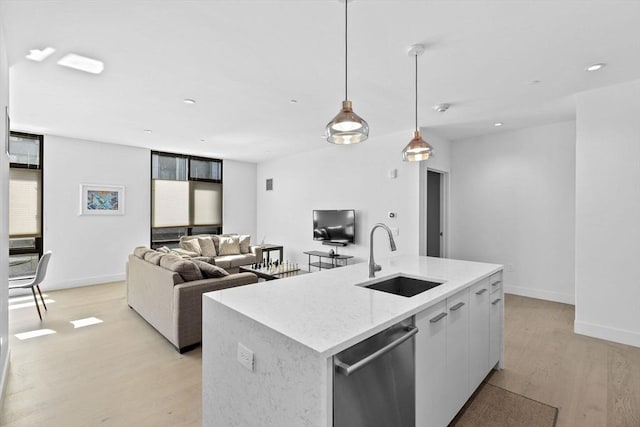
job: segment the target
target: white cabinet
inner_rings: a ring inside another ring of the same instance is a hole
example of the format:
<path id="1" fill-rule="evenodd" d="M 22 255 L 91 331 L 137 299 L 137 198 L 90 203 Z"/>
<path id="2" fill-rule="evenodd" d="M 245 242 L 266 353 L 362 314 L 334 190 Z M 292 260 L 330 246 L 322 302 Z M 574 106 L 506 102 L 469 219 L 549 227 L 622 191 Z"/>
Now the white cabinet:
<path id="1" fill-rule="evenodd" d="M 447 411 L 450 417 L 449 422 L 464 404 L 468 397 L 469 377 L 469 289 L 467 288 L 447 299 L 447 334 L 446 357 L 446 377 L 445 388 L 447 399 Z"/>
<path id="2" fill-rule="evenodd" d="M 467 288 L 439 303 L 415 315 L 415 323 L 420 332 L 416 335 L 416 427 L 441 427 L 447 425 L 467 400 L 469 343 L 468 337 L 469 327 L 469 289 Z"/>
<path id="3" fill-rule="evenodd" d="M 469 384 L 467 395 L 471 396 L 475 390 L 489 372 L 491 368 L 489 364 L 490 344 L 490 295 L 491 295 L 489 278 L 486 278 L 471 286 L 469 296 L 470 301 L 469 306 L 469 328 Z"/>
<path id="4" fill-rule="evenodd" d="M 490 277 L 490 285 L 492 291 L 490 295 L 490 329 L 489 352 L 489 369 L 495 368 L 497 363 L 497 368 L 502 368 L 503 362 L 503 327 L 504 305 L 504 297 L 502 283 L 502 273 L 496 273 Z"/>
<path id="5" fill-rule="evenodd" d="M 446 380 L 446 321 L 447 313 L 445 300 L 415 315 L 415 323 L 420 332 L 416 335 L 415 346 L 416 361 L 415 365 L 416 373 L 416 426 L 423 427 L 441 427 L 447 425 L 449 421 L 448 414 L 446 410 L 447 404 L 446 396 L 444 392 Z"/>
<path id="6" fill-rule="evenodd" d="M 492 368 L 502 366 L 503 301 L 502 276 L 500 272 L 482 280 L 415 315 L 415 323 L 419 331 L 415 338 L 416 400 L 416 427 L 440 427 L 448 425 Z"/>

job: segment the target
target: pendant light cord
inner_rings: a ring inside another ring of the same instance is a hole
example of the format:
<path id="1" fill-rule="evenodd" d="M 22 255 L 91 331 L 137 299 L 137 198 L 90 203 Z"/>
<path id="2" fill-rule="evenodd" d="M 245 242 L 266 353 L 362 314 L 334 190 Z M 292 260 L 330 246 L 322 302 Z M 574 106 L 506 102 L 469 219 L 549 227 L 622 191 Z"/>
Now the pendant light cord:
<path id="1" fill-rule="evenodd" d="M 415 54 L 415 126 L 417 132 L 418 130 L 418 56 L 419 55 Z"/>
<path id="2" fill-rule="evenodd" d="M 348 0 L 344 0 L 345 2 L 345 101 L 349 100 L 348 99 L 348 71 L 347 73 L 348 67 L 348 44 L 347 42 L 348 34 L 347 27 L 348 29 L 347 12 L 347 8 Z"/>

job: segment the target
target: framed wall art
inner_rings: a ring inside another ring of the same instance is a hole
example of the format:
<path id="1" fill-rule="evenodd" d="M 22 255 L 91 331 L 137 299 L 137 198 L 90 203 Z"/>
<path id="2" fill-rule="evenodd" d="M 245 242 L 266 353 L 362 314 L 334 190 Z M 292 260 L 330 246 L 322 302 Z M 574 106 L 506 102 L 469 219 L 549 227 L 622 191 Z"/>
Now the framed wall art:
<path id="1" fill-rule="evenodd" d="M 125 202 L 125 186 L 90 184 L 80 184 L 80 215 L 123 215 Z"/>

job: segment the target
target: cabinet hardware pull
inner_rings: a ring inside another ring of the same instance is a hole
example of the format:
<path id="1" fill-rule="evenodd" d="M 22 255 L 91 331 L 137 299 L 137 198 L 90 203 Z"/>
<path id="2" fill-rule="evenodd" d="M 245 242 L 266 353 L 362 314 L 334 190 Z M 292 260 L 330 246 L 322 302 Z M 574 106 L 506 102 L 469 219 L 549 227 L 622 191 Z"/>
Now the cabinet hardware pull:
<path id="1" fill-rule="evenodd" d="M 476 295 L 481 295 L 487 291 L 487 289 L 485 288 L 482 289 L 476 292 Z"/>
<path id="2" fill-rule="evenodd" d="M 459 302 L 450 308 L 451 311 L 455 311 L 459 309 L 466 304 L 463 302 Z"/>
<path id="3" fill-rule="evenodd" d="M 442 319 L 447 316 L 447 313 L 443 312 L 430 319 L 431 324 L 432 323 L 436 323 Z"/>
<path id="4" fill-rule="evenodd" d="M 496 305 L 497 303 L 501 301 L 501 298 L 500 298 L 496 299 L 496 300 L 492 302 L 492 305 Z"/>
<path id="5" fill-rule="evenodd" d="M 343 362 L 336 357 L 334 362 L 337 370 L 346 376 L 351 374 L 370 363 L 381 356 L 385 354 L 409 339 L 418 333 L 418 328 L 413 326 L 408 326 L 406 329 L 407 332 L 399 338 L 353 364 L 350 365 Z"/>
<path id="6" fill-rule="evenodd" d="M 502 283 L 502 281 L 500 280 L 497 281 L 491 284 L 492 287 L 494 287 Z"/>

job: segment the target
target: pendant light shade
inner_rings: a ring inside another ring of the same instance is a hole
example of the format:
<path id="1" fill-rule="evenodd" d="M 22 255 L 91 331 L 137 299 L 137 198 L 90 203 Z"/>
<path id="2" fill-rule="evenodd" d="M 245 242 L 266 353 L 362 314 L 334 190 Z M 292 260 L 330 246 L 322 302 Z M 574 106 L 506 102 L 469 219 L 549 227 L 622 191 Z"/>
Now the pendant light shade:
<path id="1" fill-rule="evenodd" d="M 348 64 L 348 37 L 347 5 L 349 0 L 344 0 L 345 4 L 345 97 L 340 111 L 326 126 L 326 133 L 327 141 L 331 143 L 343 145 L 360 143 L 368 138 L 369 132 L 369 127 L 366 121 L 359 116 L 353 111 L 351 102 L 348 98 L 347 86 Z"/>
<path id="2" fill-rule="evenodd" d="M 402 151 L 403 159 L 405 161 L 423 161 L 429 159 L 432 154 L 433 150 L 432 146 L 422 138 L 421 133 L 418 127 L 418 86 L 418 69 L 417 60 L 418 56 L 424 53 L 424 45 L 413 45 L 409 51 L 409 55 L 413 55 L 415 58 L 415 129 L 413 138 Z"/>
<path id="3" fill-rule="evenodd" d="M 337 144 L 353 144 L 361 142 L 367 139 L 369 131 L 368 123 L 352 111 L 352 102 L 346 99 L 342 104 L 342 109 L 326 127 L 327 140 L 332 143 Z"/>

